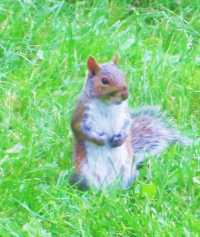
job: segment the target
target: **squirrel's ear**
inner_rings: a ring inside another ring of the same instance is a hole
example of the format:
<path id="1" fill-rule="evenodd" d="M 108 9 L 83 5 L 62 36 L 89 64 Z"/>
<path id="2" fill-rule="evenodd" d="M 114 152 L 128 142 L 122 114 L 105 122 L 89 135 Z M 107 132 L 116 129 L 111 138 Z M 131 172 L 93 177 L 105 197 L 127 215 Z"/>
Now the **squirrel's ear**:
<path id="1" fill-rule="evenodd" d="M 95 74 L 99 71 L 100 67 L 97 63 L 95 59 L 94 58 L 90 56 L 88 59 L 87 63 L 88 69 L 92 74 Z"/>
<path id="2" fill-rule="evenodd" d="M 119 54 L 116 53 L 113 57 L 112 60 L 113 63 L 117 65 L 118 63 L 119 65 Z"/>

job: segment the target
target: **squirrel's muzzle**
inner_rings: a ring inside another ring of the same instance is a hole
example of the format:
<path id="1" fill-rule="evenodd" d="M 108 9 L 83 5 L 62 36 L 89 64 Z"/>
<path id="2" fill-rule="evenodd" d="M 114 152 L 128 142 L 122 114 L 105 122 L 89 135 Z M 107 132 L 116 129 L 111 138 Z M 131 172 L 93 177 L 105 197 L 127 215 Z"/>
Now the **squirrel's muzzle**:
<path id="1" fill-rule="evenodd" d="M 122 91 L 121 92 L 121 97 L 124 101 L 125 100 L 128 98 L 128 91 L 127 87 L 123 87 Z"/>

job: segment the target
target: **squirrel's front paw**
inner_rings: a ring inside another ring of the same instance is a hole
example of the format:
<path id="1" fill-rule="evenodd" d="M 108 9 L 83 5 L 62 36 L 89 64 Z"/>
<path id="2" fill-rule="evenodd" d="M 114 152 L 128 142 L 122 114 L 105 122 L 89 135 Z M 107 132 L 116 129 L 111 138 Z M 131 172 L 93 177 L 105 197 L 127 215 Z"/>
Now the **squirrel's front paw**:
<path id="1" fill-rule="evenodd" d="M 111 147 L 117 147 L 122 145 L 125 140 L 127 136 L 126 137 L 123 133 L 119 133 L 114 135 L 110 138 L 109 143 Z"/>
<path id="2" fill-rule="evenodd" d="M 104 145 L 107 141 L 107 137 L 106 133 L 102 133 L 104 132 L 100 133 L 97 133 L 97 134 L 96 138 L 94 142 L 98 145 Z"/>

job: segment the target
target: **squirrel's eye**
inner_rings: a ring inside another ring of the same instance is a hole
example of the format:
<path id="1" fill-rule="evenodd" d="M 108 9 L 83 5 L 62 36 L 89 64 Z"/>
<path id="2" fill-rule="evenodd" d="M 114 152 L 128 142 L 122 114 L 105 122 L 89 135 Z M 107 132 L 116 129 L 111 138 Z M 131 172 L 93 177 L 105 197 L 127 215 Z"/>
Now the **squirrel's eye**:
<path id="1" fill-rule="evenodd" d="M 101 79 L 101 81 L 104 85 L 108 85 L 109 84 L 109 80 L 108 79 L 104 77 L 104 78 Z"/>

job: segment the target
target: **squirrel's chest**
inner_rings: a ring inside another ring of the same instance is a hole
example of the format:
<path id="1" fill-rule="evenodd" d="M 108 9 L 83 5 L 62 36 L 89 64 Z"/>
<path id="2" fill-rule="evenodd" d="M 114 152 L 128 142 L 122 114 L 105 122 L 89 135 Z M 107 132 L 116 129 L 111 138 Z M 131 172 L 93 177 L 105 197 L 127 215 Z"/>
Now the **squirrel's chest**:
<path id="1" fill-rule="evenodd" d="M 127 118 L 127 109 L 128 105 L 125 103 L 123 103 L 119 105 L 108 105 L 104 103 L 97 101 L 95 101 L 89 105 L 88 110 L 88 120 L 87 120 L 89 127 L 90 127 L 95 130 L 100 132 L 104 132 L 111 135 L 115 133 L 120 129 L 121 129 L 124 123 L 124 122 Z"/>
<path id="2" fill-rule="evenodd" d="M 103 146 L 99 146 L 86 140 L 85 144 L 86 150 L 86 162 L 83 163 L 82 168 L 82 175 L 86 177 L 89 183 L 97 188 L 108 185 L 115 182 L 120 179 L 121 181 L 121 185 L 125 187 L 127 186 L 134 175 L 134 168 L 132 165 L 132 154 L 129 150 L 130 146 L 129 141 L 126 142 L 120 146 L 115 148 L 112 148 L 107 144 Z M 87 118 L 88 125 L 91 129 L 96 132 L 102 132 L 106 133 L 110 137 L 120 132 L 129 117 L 128 111 L 128 107 L 127 103 L 122 104 L 118 105 L 106 105 L 96 102 L 92 103 L 94 104 L 90 104 Z"/>

